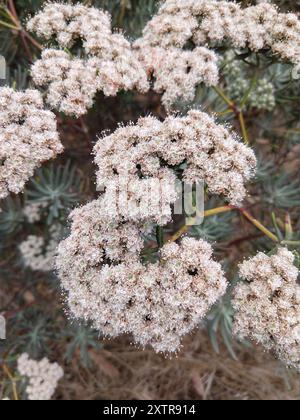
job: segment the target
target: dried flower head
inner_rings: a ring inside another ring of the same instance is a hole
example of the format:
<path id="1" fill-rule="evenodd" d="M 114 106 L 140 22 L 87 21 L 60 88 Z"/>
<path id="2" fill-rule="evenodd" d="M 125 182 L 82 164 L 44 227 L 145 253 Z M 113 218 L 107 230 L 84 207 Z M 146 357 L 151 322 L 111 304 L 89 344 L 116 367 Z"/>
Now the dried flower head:
<path id="1" fill-rule="evenodd" d="M 195 328 L 211 307 L 225 292 L 227 285 L 221 266 L 212 260 L 212 248 L 207 242 L 185 238 L 180 245 L 168 244 L 163 247 L 160 254 L 161 262 L 145 266 L 140 261 L 140 252 L 143 246 L 140 227 L 129 222 L 125 223 L 123 218 L 110 215 L 101 198 L 72 213 L 73 224 L 70 236 L 59 245 L 57 267 L 66 294 L 71 316 L 92 322 L 93 326 L 106 336 L 113 337 L 126 333 L 132 334 L 135 342 L 143 346 L 150 345 L 158 352 L 176 352 L 180 347 L 181 338 Z"/>
<path id="2" fill-rule="evenodd" d="M 59 138 L 55 115 L 50 111 L 44 110 L 42 96 L 37 90 L 27 90 L 23 92 L 17 92 L 10 88 L 0 88 L 0 160 L 1 164 L 0 171 L 0 198 L 6 197 L 10 192 L 19 193 L 23 189 L 26 182 L 33 174 L 35 169 L 42 163 L 53 158 L 64 150 Z"/>
<path id="3" fill-rule="evenodd" d="M 240 265 L 240 276 L 247 281 L 238 285 L 234 293 L 233 305 L 236 312 L 234 331 L 240 338 L 249 338 L 264 346 L 269 351 L 273 351 L 285 364 L 300 370 L 300 287 L 297 281 L 299 272 L 294 263 L 294 255 L 285 248 L 280 248 L 276 254 L 270 257 L 261 253 Z"/>
<path id="4" fill-rule="evenodd" d="M 26 391 L 29 400 L 50 400 L 52 397 L 56 389 L 58 381 L 63 377 L 64 373 L 62 368 L 56 363 L 51 364 L 47 358 L 45 358 L 38 362 L 29 358 L 28 354 L 24 353 L 19 357 L 18 362 L 18 370 L 21 376 L 28 378 L 29 382 L 27 386 Z"/>
<path id="5" fill-rule="evenodd" d="M 95 161 L 99 168 L 97 175 L 97 181 L 98 187 L 107 186 L 113 181 L 117 183 L 125 179 L 129 185 L 134 185 L 136 190 L 130 192 L 136 199 L 140 199 L 140 191 L 144 190 L 145 186 L 143 176 L 149 182 L 150 177 L 158 181 L 167 177 L 170 194 L 165 194 L 164 206 L 169 206 L 177 195 L 172 194 L 172 167 L 185 163 L 186 167 L 183 172 L 183 179 L 190 184 L 203 180 L 207 183 L 209 191 L 213 194 L 223 195 L 234 205 L 240 204 L 246 194 L 245 184 L 253 175 L 256 164 L 256 159 L 252 150 L 240 142 L 238 138 L 223 126 L 216 123 L 213 118 L 202 112 L 193 110 L 185 117 L 168 117 L 163 123 L 154 117 L 141 118 L 137 124 L 119 128 L 112 134 L 99 140 L 95 147 Z"/>
<path id="6" fill-rule="evenodd" d="M 69 115 L 81 116 L 92 107 L 95 95 L 100 91 L 106 96 L 114 96 L 121 90 L 132 90 L 136 89 L 145 93 L 149 88 L 146 72 L 133 51 L 130 44 L 121 33 L 113 33 L 111 27 L 111 19 L 108 14 L 98 9 L 81 5 L 70 5 L 58 3 L 47 3 L 43 10 L 28 22 L 28 28 L 47 39 L 55 38 L 60 49 L 45 49 L 42 53 L 42 57 L 32 66 L 32 75 L 35 85 L 48 88 L 47 101 L 51 106 Z M 77 40 L 81 40 L 83 44 L 83 56 L 79 58 L 70 52 L 66 52 L 63 48 L 72 47 Z"/>
<path id="7" fill-rule="evenodd" d="M 217 83 L 218 75 L 216 56 L 208 50 L 208 44 L 213 46 L 222 42 L 230 42 L 233 47 L 240 48 L 248 47 L 255 52 L 263 49 L 269 49 L 277 56 L 299 66 L 300 60 L 300 22 L 296 14 L 288 13 L 280 13 L 274 4 L 263 2 L 255 6 L 243 8 L 238 4 L 230 1 L 195 0 L 166 0 L 161 6 L 157 14 L 146 26 L 143 33 L 143 37 L 136 41 L 135 46 L 147 70 L 157 78 L 157 83 L 154 87 L 158 92 L 166 91 L 163 100 L 168 107 L 173 100 L 172 95 L 178 77 L 178 83 L 176 95 L 188 99 L 194 96 L 195 86 L 202 81 L 209 85 Z M 193 70 L 198 61 L 200 68 L 196 77 Z M 201 71 L 205 71 L 204 61 L 207 60 L 206 71 L 201 78 Z M 188 83 L 190 88 L 189 94 L 185 90 Z M 194 65 L 187 64 L 186 56 Z M 173 67 L 170 72 L 170 61 Z M 203 47 L 199 52 L 199 47 Z M 177 60 L 173 59 L 177 55 Z"/>

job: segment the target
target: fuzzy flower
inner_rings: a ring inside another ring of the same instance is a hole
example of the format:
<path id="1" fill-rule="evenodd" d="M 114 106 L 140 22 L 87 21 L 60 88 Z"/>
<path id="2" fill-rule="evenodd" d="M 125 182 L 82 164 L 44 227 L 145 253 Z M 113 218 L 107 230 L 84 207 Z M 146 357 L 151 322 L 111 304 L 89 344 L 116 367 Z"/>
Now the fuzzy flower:
<path id="1" fill-rule="evenodd" d="M 300 370 L 300 287 L 297 281 L 299 271 L 294 265 L 294 255 L 285 248 L 280 248 L 276 254 L 270 257 L 261 253 L 240 265 L 240 276 L 247 281 L 238 285 L 234 293 L 233 305 L 236 312 L 234 331 L 241 338 L 249 338 L 264 346 L 269 351 L 273 351 L 285 364 Z"/>
<path id="2" fill-rule="evenodd" d="M 51 112 L 43 109 L 43 102 L 41 94 L 35 90 L 27 90 L 23 92 L 17 92 L 10 88 L 0 88 L 0 160 L 1 164 L 0 171 L 0 198 L 6 197 L 10 192 L 15 193 L 21 192 L 25 184 L 33 174 L 35 169 L 42 163 L 53 158 L 64 150 L 59 138 L 55 115 Z"/>
<path id="3" fill-rule="evenodd" d="M 33 224 L 40 221 L 41 219 L 41 213 L 43 209 L 47 206 L 47 202 L 27 202 L 23 209 L 23 213 L 28 223 Z"/>
<path id="4" fill-rule="evenodd" d="M 59 245 L 57 263 L 58 272 L 67 295 L 67 301 L 71 316 L 88 321 L 105 336 L 116 337 L 125 333 L 132 334 L 135 343 L 143 346 L 150 345 L 158 352 L 175 352 L 179 349 L 182 337 L 194 329 L 205 316 L 211 307 L 225 292 L 227 285 L 221 266 L 212 260 L 212 248 L 208 243 L 185 238 L 180 245 L 168 244 L 163 247 L 160 254 L 161 261 L 147 266 L 141 264 L 139 255 L 143 245 L 140 227 L 129 222 L 124 223 L 123 218 L 110 215 L 101 198 L 72 213 L 73 222 L 70 236 Z"/>
<path id="5" fill-rule="evenodd" d="M 47 88 L 47 101 L 51 107 L 59 110 L 68 115 L 74 115 L 78 117 L 86 113 L 88 109 L 92 107 L 96 93 L 101 91 L 106 96 L 114 96 L 121 90 L 137 90 L 145 93 L 149 88 L 146 72 L 133 51 L 131 45 L 121 33 L 113 33 L 111 29 L 111 19 L 108 14 L 96 8 L 79 5 L 70 5 L 58 3 L 47 3 L 43 10 L 28 22 L 28 28 L 47 39 L 55 38 L 60 49 L 50 48 L 43 51 L 40 59 L 32 67 L 31 71 L 34 82 L 38 86 Z M 80 58 L 70 52 L 64 51 L 65 47 L 71 48 L 78 39 L 82 41 L 84 54 Z"/>
<path id="6" fill-rule="evenodd" d="M 153 88 L 155 92 L 162 94 L 162 102 L 168 111 L 176 101 L 192 102 L 195 96 L 197 86 L 203 83 L 208 86 L 213 86 L 218 84 L 219 77 L 218 68 L 218 57 L 214 52 L 204 47 L 197 47 L 192 51 L 184 50 L 171 46 L 166 49 L 159 47 L 150 47 L 143 39 L 136 41 L 135 46 L 139 59 L 147 71 L 149 75 L 153 76 L 154 80 Z"/>
<path id="7" fill-rule="evenodd" d="M 193 110 L 185 117 L 168 117 L 163 123 L 154 117 L 141 118 L 137 124 L 119 128 L 112 134 L 99 140 L 95 147 L 95 161 L 99 168 L 97 175 L 97 181 L 98 187 L 104 186 L 109 188 L 111 181 L 117 183 L 126 178 L 128 185 L 135 185 L 135 190 L 129 193 L 139 199 L 145 184 L 151 178 L 159 182 L 166 177 L 171 187 L 172 183 L 171 175 L 173 167 L 180 165 L 184 162 L 186 167 L 183 172 L 183 179 L 188 183 L 192 184 L 204 180 L 208 186 L 210 193 L 225 196 L 232 205 L 239 205 L 246 195 L 245 183 L 253 176 L 256 165 L 256 159 L 252 150 L 240 142 L 238 138 L 221 125 L 217 125 L 213 118 L 202 112 Z M 175 195 L 171 193 L 165 197 L 169 202 L 164 202 L 165 206 L 174 202 Z M 160 166 L 163 160 L 164 166 Z"/>
<path id="8" fill-rule="evenodd" d="M 54 267 L 54 260 L 56 253 L 56 249 L 58 245 L 61 235 L 61 230 L 60 226 L 53 225 L 50 229 L 49 235 L 50 235 L 49 239 L 47 242 L 44 237 L 40 236 L 31 235 L 27 237 L 27 239 L 20 244 L 19 248 L 25 267 L 30 268 L 35 271 L 43 271 L 45 272 L 52 271 Z"/>
<path id="9" fill-rule="evenodd" d="M 27 28 L 29 31 L 37 33 L 38 36 L 47 40 L 51 40 L 55 38 L 59 46 L 63 48 L 71 48 L 78 39 L 83 40 L 85 49 L 86 47 L 90 52 L 91 48 L 86 45 L 96 39 L 98 40 L 98 49 L 104 50 L 108 52 L 110 45 L 108 38 L 111 34 L 111 18 L 109 14 L 101 10 L 94 7 L 90 7 L 79 4 L 73 5 L 56 2 L 47 2 L 41 11 L 28 21 Z M 96 44 L 93 48 L 97 48 Z"/>
<path id="10" fill-rule="evenodd" d="M 134 45 L 147 71 L 157 79 L 154 88 L 159 92 L 164 92 L 163 101 L 169 108 L 175 84 L 177 84 L 176 96 L 188 99 L 194 96 L 195 86 L 201 82 L 211 85 L 218 81 L 217 57 L 207 48 L 224 43 L 229 43 L 236 48 L 243 48 L 247 47 L 254 51 L 265 49 L 270 49 L 275 55 L 296 65 L 300 64 L 300 22 L 296 14 L 288 13 L 280 13 L 276 7 L 269 3 L 263 2 L 258 5 L 244 8 L 236 3 L 228 1 L 200 0 L 166 0 L 161 6 L 157 14 L 145 27 L 142 38 L 138 39 Z M 198 67 L 196 63 L 200 66 L 197 74 L 192 70 Z M 201 72 L 205 70 L 204 63 L 206 59 L 206 71 L 201 77 Z M 185 92 L 188 83 L 190 87 L 189 93 Z M 203 47 L 200 53 L 198 47 Z M 170 71 L 170 63 L 172 63 L 172 67 Z M 189 65 L 188 61 L 194 63 Z"/>
<path id="11" fill-rule="evenodd" d="M 27 386 L 26 391 L 29 400 L 50 400 L 54 394 L 59 380 L 63 377 L 64 373 L 62 368 L 56 363 L 51 364 L 47 358 L 45 358 L 38 362 L 29 358 L 28 354 L 24 353 L 18 358 L 18 370 L 21 376 L 27 377 L 29 382 Z"/>
<path id="12" fill-rule="evenodd" d="M 224 59 L 222 60 L 223 70 L 223 74 L 227 77 L 226 84 L 228 95 L 231 99 L 237 103 L 249 92 L 250 84 L 248 79 L 247 81 L 247 75 L 246 70 L 250 67 L 242 61 L 236 59 L 236 55 L 233 50 L 229 50 L 224 55 Z M 260 78 L 255 84 L 248 95 L 247 106 L 261 110 L 272 111 L 276 105 L 275 84 L 266 78 Z"/>

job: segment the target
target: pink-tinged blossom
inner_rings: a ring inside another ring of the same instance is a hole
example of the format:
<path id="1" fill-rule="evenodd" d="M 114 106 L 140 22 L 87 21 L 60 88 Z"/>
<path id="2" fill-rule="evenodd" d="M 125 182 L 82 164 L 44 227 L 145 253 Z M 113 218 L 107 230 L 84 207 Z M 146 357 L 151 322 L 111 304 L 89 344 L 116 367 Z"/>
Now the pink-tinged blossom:
<path id="1" fill-rule="evenodd" d="M 44 109 L 42 95 L 36 90 L 27 90 L 23 92 L 18 92 L 8 87 L 0 89 L 0 160 L 1 164 L 0 169 L 0 198 L 4 198 L 11 193 L 18 193 L 22 191 L 26 182 L 34 173 L 35 169 L 45 162 L 55 157 L 64 150 L 60 141 L 57 126 L 55 114 L 50 111 Z"/>
<path id="2" fill-rule="evenodd" d="M 285 248 L 280 248 L 276 254 L 270 257 L 260 252 L 254 257 L 240 265 L 240 276 L 246 281 L 237 285 L 234 292 L 233 306 L 236 312 L 234 329 L 236 334 L 241 338 L 249 338 L 264 346 L 267 350 L 272 352 L 286 364 L 300 370 L 300 287 L 297 281 L 299 272 L 294 263 L 294 254 Z"/>

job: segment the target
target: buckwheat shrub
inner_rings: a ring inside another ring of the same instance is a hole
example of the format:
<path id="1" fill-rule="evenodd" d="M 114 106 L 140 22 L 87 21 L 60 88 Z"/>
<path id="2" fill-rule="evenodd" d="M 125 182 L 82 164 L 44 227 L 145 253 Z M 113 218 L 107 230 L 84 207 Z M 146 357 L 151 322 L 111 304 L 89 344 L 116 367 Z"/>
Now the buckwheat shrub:
<path id="1" fill-rule="evenodd" d="M 88 321 L 105 336 L 116 337 L 125 333 L 132 334 L 135 343 L 143 346 L 150 345 L 158 352 L 176 352 L 180 347 L 181 338 L 197 326 L 213 304 L 225 293 L 227 283 L 220 265 L 212 260 L 212 248 L 207 242 L 185 238 L 180 245 L 167 243 L 161 250 L 160 255 L 161 261 L 155 264 L 143 265 L 140 261 L 140 255 L 143 245 L 140 226 L 129 222 L 124 223 L 123 217 L 110 214 L 102 198 L 72 212 L 72 234 L 59 245 L 56 265 L 65 291 L 71 316 Z"/>
<path id="2" fill-rule="evenodd" d="M 63 112 L 68 115 L 74 115 L 78 117 L 86 113 L 88 109 L 92 107 L 95 95 L 100 91 L 106 96 L 114 96 L 121 90 L 131 90 L 136 89 L 142 92 L 150 90 L 146 72 L 133 51 L 131 45 L 121 33 L 113 33 L 111 27 L 111 18 L 109 14 L 96 8 L 79 5 L 71 5 L 60 3 L 47 3 L 45 7 L 34 17 L 27 24 L 28 29 L 36 33 L 47 40 L 56 40 L 56 48 L 45 49 L 42 53 L 41 59 L 32 66 L 32 76 L 36 85 L 47 88 L 47 101 L 50 106 Z M 75 52 L 65 51 L 65 47 L 72 48 L 77 40 L 82 42 L 83 52 L 79 58 Z"/>
<path id="3" fill-rule="evenodd" d="M 237 285 L 234 294 L 233 305 L 236 312 L 234 330 L 237 335 L 242 338 L 249 338 L 264 346 L 267 350 L 275 353 L 277 357 L 289 366 L 300 370 L 300 287 L 297 281 L 299 272 L 294 263 L 294 255 L 285 248 L 280 248 L 276 254 L 270 257 L 260 252 L 254 257 L 240 265 L 240 275 L 246 281 Z"/>
<path id="4" fill-rule="evenodd" d="M 163 100 L 167 107 L 174 98 L 173 89 L 177 82 L 176 95 L 188 99 L 194 97 L 195 87 L 200 81 L 210 85 L 216 84 L 218 79 L 217 58 L 208 48 L 226 42 L 237 48 L 243 48 L 248 47 L 255 52 L 264 49 L 270 49 L 275 55 L 296 65 L 300 64 L 300 23 L 296 14 L 279 12 L 276 6 L 265 2 L 255 6 L 243 8 L 237 3 L 226 1 L 198 0 L 166 0 L 161 6 L 157 14 L 145 27 L 142 38 L 138 39 L 135 44 L 138 54 L 146 69 L 157 79 L 157 85 L 153 88 L 160 92 L 165 92 Z M 199 70 L 196 78 L 194 69 L 199 65 Z M 183 57 L 188 57 L 193 64 L 189 64 Z M 207 68 L 201 80 L 200 72 Z M 172 63 L 172 68 L 170 73 L 170 63 Z M 189 86 L 189 93 L 185 90 Z M 204 64 L 206 60 L 206 68 Z"/>
<path id="5" fill-rule="evenodd" d="M 0 89 L 0 160 L 1 164 L 0 169 L 0 199 L 9 195 L 9 193 L 17 193 L 21 192 L 25 184 L 33 174 L 35 169 L 44 162 L 53 158 L 64 150 L 60 141 L 57 126 L 55 115 L 50 111 L 44 109 L 42 95 L 36 90 L 27 90 L 23 92 L 17 92 L 10 88 L 6 87 Z"/>
<path id="6" fill-rule="evenodd" d="M 152 117 L 142 118 L 134 125 L 119 128 L 112 134 L 99 140 L 95 147 L 95 161 L 99 168 L 97 175 L 97 187 L 105 186 L 109 188 L 111 182 L 117 184 L 123 181 L 135 186 L 134 191 L 130 190 L 130 194 L 139 200 L 144 189 L 145 182 L 152 178 L 158 181 L 166 177 L 166 183 L 172 184 L 171 172 L 173 168 L 184 163 L 183 180 L 192 184 L 201 180 L 205 180 L 210 193 L 225 196 L 232 205 L 239 205 L 246 196 L 245 183 L 253 176 L 256 165 L 256 159 L 252 149 L 240 142 L 236 135 L 223 126 L 217 124 L 213 118 L 199 111 L 193 110 L 184 117 L 169 116 L 164 122 Z M 172 187 L 165 196 L 166 201 L 164 205 L 170 205 L 175 195 L 171 194 Z"/>
<path id="7" fill-rule="evenodd" d="M 21 376 L 28 378 L 28 384 L 26 388 L 26 392 L 28 396 L 28 400 L 50 400 L 54 394 L 58 383 L 64 374 L 63 369 L 56 363 L 50 363 L 46 357 L 40 361 L 36 361 L 29 358 L 28 354 L 24 353 L 18 358 L 18 370 Z"/>

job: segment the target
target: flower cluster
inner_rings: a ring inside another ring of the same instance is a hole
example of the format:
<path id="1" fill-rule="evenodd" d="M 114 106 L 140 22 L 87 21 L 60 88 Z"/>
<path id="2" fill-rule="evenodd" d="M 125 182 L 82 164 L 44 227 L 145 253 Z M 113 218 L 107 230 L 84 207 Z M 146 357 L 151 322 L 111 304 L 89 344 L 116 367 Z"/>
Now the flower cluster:
<path id="1" fill-rule="evenodd" d="M 73 212 L 72 217 L 73 221 L 71 235 L 59 245 L 57 267 L 64 288 L 67 293 L 71 316 L 92 322 L 93 326 L 106 336 L 113 337 L 126 333 L 132 333 L 135 343 L 143 346 L 150 345 L 158 352 L 176 352 L 180 347 L 181 338 L 197 326 L 213 304 L 224 294 L 227 286 L 220 264 L 213 261 L 211 247 L 207 242 L 185 238 L 180 245 L 168 244 L 161 249 L 160 256 L 161 262 L 144 266 L 140 261 L 140 252 L 143 246 L 141 228 L 136 224 L 128 222 L 124 223 L 124 218 L 110 215 L 104 200 L 101 198 Z"/>
<path id="2" fill-rule="evenodd" d="M 93 7 L 89 7 L 79 4 L 73 5 L 56 2 L 47 2 L 43 9 L 27 22 L 27 29 L 32 32 L 36 32 L 38 36 L 49 41 L 55 38 L 59 46 L 63 48 L 71 48 L 78 39 L 82 40 L 84 48 L 89 52 L 96 52 L 104 50 L 107 54 L 110 47 L 111 25 L 111 18 L 109 14 L 103 11 Z"/>
<path id="3" fill-rule="evenodd" d="M 263 345 L 266 349 L 274 352 L 279 358 L 290 366 L 300 370 L 300 287 L 297 282 L 299 271 L 294 265 L 294 255 L 285 248 L 280 248 L 276 254 L 270 257 L 262 253 L 243 263 L 240 267 L 240 276 L 247 281 L 238 285 L 234 293 L 233 305 L 236 312 L 234 329 L 236 334 L 242 338 L 250 338 Z"/>
<path id="4" fill-rule="evenodd" d="M 47 202 L 27 202 L 23 209 L 23 214 L 25 217 L 27 222 L 31 224 L 33 224 L 40 221 L 42 216 L 42 210 L 47 206 Z"/>
<path id="5" fill-rule="evenodd" d="M 52 397 L 56 389 L 58 381 L 63 377 L 64 373 L 62 368 L 56 363 L 51 364 L 47 358 L 45 358 L 38 362 L 29 358 L 28 354 L 24 353 L 19 357 L 18 362 L 18 370 L 21 376 L 28 378 L 29 382 L 26 388 L 26 392 L 29 400 L 50 400 Z"/>
<path id="6" fill-rule="evenodd" d="M 153 76 L 154 80 L 153 89 L 158 93 L 163 94 L 162 101 L 168 111 L 176 101 L 181 100 L 185 102 L 191 102 L 195 96 L 197 86 L 203 83 L 210 87 L 218 84 L 219 77 L 218 70 L 218 57 L 214 52 L 204 47 L 196 47 L 193 51 L 183 50 L 171 46 L 166 49 L 159 47 L 149 47 L 143 39 L 136 41 L 135 46 L 139 59 L 149 74 Z"/>
<path id="7" fill-rule="evenodd" d="M 223 195 L 234 205 L 239 205 L 246 195 L 245 184 L 253 175 L 256 164 L 256 159 L 252 150 L 243 144 L 223 126 L 216 124 L 213 118 L 199 111 L 191 110 L 186 117 L 169 117 L 163 122 L 151 117 L 141 118 L 136 125 L 121 127 L 112 134 L 99 140 L 95 147 L 96 162 L 99 167 L 97 178 L 98 187 L 104 186 L 109 189 L 110 183 L 126 179 L 131 189 L 131 195 L 139 201 L 145 188 L 145 183 L 151 178 L 159 180 L 166 178 L 166 184 L 171 187 L 166 190 L 170 193 L 163 196 L 166 200 L 163 206 L 168 206 L 177 195 L 172 193 L 172 168 L 184 163 L 183 178 L 186 182 L 192 184 L 204 179 L 211 194 Z"/>
<path id="8" fill-rule="evenodd" d="M 58 3 L 47 3 L 43 10 L 30 20 L 27 25 L 28 29 L 47 39 L 55 38 L 59 48 L 44 49 L 42 56 L 32 67 L 32 75 L 35 85 L 48 88 L 47 101 L 51 106 L 69 115 L 81 116 L 92 106 L 96 93 L 100 91 L 106 96 L 114 96 L 121 90 L 131 90 L 136 89 L 145 93 L 149 88 L 147 75 L 132 49 L 131 45 L 121 33 L 113 33 L 111 27 L 111 19 L 108 14 L 96 8 L 79 5 L 70 5 Z M 80 58 L 70 52 L 65 51 L 65 47 L 72 48 L 77 40 L 82 41 L 84 55 Z"/>
<path id="9" fill-rule="evenodd" d="M 194 95 L 195 85 L 202 81 L 209 85 L 216 83 L 218 75 L 216 57 L 207 49 L 209 44 L 215 45 L 225 41 L 229 42 L 236 48 L 242 48 L 249 47 L 253 52 L 268 48 L 276 55 L 296 65 L 300 64 L 300 23 L 296 14 L 288 13 L 279 13 L 275 6 L 264 2 L 254 6 L 243 8 L 235 2 L 203 0 L 166 0 L 159 9 L 158 14 L 146 25 L 142 38 L 136 41 L 135 46 L 147 70 L 160 79 L 155 87 L 160 92 L 165 91 L 164 102 L 168 107 L 173 97 L 172 92 L 178 82 L 176 94 L 188 99 Z M 172 63 L 172 72 L 179 81 L 164 76 L 171 75 L 168 63 Z M 194 70 L 195 62 L 199 62 L 200 69 L 196 78 Z M 200 75 L 205 59 L 207 71 L 201 79 Z M 203 48 L 199 57 L 199 47 Z M 184 90 L 189 86 L 190 92 Z M 189 61 L 183 58 L 189 56 Z M 191 66 L 187 61 L 193 62 Z M 182 54 L 182 59 L 177 58 Z M 195 53 L 195 58 L 191 58 Z M 172 58 L 176 56 L 177 60 Z"/>
<path id="10" fill-rule="evenodd" d="M 27 90 L 23 92 L 17 92 L 10 88 L 0 88 L 0 160 L 1 164 L 0 169 L 0 198 L 6 197 L 10 192 L 15 193 L 19 193 L 23 189 L 25 184 L 33 174 L 35 169 L 42 163 L 53 158 L 64 150 L 59 138 L 55 116 L 51 111 L 44 110 L 42 96 L 37 90 Z"/>
<path id="11" fill-rule="evenodd" d="M 229 98 L 238 104 L 240 101 L 248 95 L 247 104 L 248 106 L 260 110 L 272 111 L 276 106 L 275 87 L 274 83 L 273 83 L 266 78 L 262 78 L 256 81 L 256 82 L 252 87 L 248 80 L 246 71 L 249 66 L 245 64 L 242 60 L 237 60 L 234 51 L 231 50 L 225 53 L 222 63 L 223 70 L 222 72 L 226 77 L 226 86 Z"/>
<path id="12" fill-rule="evenodd" d="M 35 271 L 52 271 L 54 267 L 54 260 L 56 253 L 56 249 L 58 245 L 59 241 L 61 237 L 61 230 L 60 226 L 53 225 L 50 229 L 49 234 L 49 239 L 47 242 L 44 237 L 40 236 L 31 235 L 27 237 L 27 239 L 20 244 L 19 248 L 25 267 L 30 268 Z"/>

